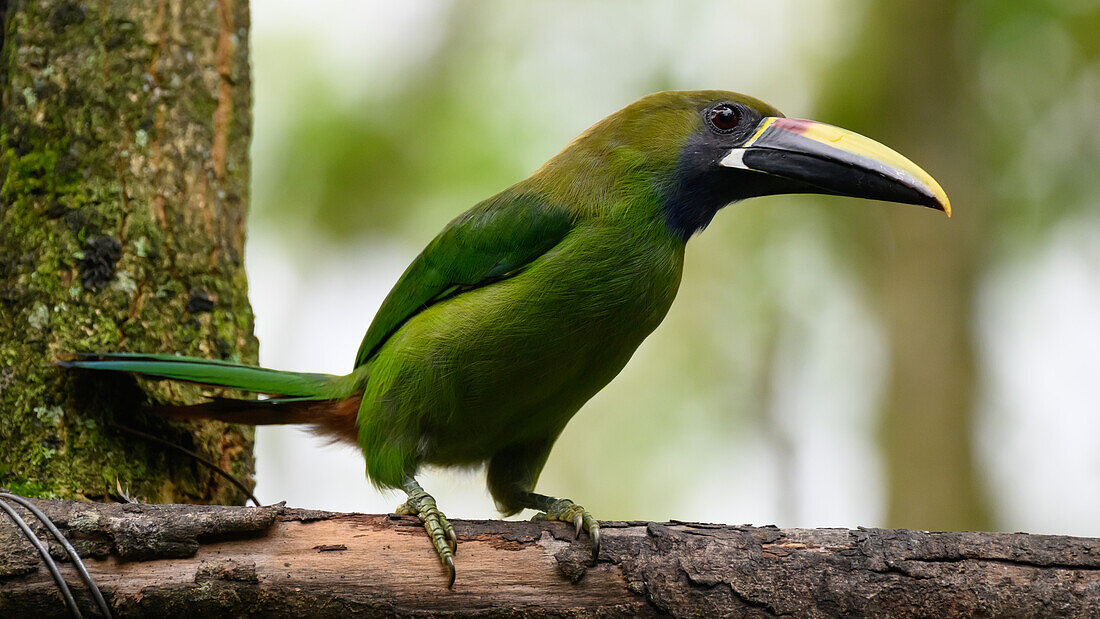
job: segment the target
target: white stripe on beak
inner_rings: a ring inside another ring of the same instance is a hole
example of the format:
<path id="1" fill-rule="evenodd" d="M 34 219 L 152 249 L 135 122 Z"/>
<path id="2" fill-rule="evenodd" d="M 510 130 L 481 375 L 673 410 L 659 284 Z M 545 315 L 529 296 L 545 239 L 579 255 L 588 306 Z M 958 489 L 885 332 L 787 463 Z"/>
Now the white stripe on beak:
<path id="1" fill-rule="evenodd" d="M 744 164 L 743 159 L 745 148 L 732 148 L 718 163 L 718 165 L 725 167 L 745 169 L 750 169 Z"/>

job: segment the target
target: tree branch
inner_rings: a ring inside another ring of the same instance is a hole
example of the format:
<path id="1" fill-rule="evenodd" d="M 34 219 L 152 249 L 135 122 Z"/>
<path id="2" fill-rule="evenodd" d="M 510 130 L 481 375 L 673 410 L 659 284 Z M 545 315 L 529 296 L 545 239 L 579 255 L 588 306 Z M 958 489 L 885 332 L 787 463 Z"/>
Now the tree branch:
<path id="1" fill-rule="evenodd" d="M 602 522 L 603 548 L 598 561 L 592 562 L 586 536 L 574 541 L 571 527 L 561 523 L 454 521 L 459 538 L 458 581 L 452 591 L 418 521 L 407 517 L 319 512 L 270 506 L 256 508 L 178 505 L 111 505 L 41 500 L 36 502 L 76 546 L 117 616 L 200 614 L 217 615 L 329 616 L 432 613 L 544 616 L 570 614 L 720 616 L 887 614 L 898 616 L 979 615 L 1100 615 L 1100 539 L 1013 533 L 945 533 L 876 529 L 788 529 L 690 523 Z M 0 616 L 66 616 L 67 610 L 51 578 L 30 545 L 11 523 L 0 524 Z M 61 569 L 86 613 L 95 606 L 68 562 Z M 51 542 L 51 555 L 64 559 L 63 549 Z"/>

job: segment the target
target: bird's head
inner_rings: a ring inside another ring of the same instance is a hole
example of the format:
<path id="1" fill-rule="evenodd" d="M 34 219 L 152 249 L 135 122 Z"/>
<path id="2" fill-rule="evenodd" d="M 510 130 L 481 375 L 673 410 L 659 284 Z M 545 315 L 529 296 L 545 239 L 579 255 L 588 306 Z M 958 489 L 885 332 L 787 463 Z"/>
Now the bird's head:
<path id="1" fill-rule="evenodd" d="M 656 93 L 643 98 L 592 126 L 547 166 L 564 157 L 571 167 L 606 168 L 632 183 L 647 183 L 661 202 L 662 213 L 671 229 L 685 239 L 706 226 L 721 207 L 744 198 L 787 193 L 811 193 L 839 195 L 921 205 L 950 213 L 950 203 L 943 189 L 928 173 L 894 150 L 859 134 L 819 122 L 785 118 L 778 110 L 757 99 L 728 91 L 706 90 Z"/>

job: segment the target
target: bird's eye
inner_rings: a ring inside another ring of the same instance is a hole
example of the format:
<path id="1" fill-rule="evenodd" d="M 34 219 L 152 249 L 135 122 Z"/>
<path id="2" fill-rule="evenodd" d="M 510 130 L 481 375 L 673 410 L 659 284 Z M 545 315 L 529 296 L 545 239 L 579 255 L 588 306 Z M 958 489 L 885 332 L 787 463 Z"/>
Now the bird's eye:
<path id="1" fill-rule="evenodd" d="M 739 114 L 735 108 L 729 104 L 720 104 L 710 109 L 707 113 L 707 120 L 711 127 L 718 133 L 730 133 L 737 127 L 739 120 Z"/>

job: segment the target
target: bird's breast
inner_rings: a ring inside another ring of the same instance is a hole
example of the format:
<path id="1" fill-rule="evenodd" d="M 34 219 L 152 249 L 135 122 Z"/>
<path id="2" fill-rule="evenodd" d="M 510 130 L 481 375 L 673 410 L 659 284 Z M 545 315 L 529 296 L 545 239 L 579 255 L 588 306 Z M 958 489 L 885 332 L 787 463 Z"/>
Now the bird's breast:
<path id="1" fill-rule="evenodd" d="M 580 406 L 618 374 L 635 350 L 665 316 L 678 290 L 683 260 L 683 245 L 675 240 L 624 230 L 595 228 L 575 230 L 564 242 L 511 278 L 467 292 L 426 309 L 407 323 L 386 346 L 388 355 L 398 356 L 401 369 L 391 388 L 406 405 L 423 409 L 432 443 L 426 460 L 444 464 L 457 464 L 481 460 L 510 443 L 557 433 Z"/>

